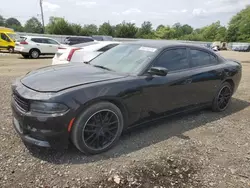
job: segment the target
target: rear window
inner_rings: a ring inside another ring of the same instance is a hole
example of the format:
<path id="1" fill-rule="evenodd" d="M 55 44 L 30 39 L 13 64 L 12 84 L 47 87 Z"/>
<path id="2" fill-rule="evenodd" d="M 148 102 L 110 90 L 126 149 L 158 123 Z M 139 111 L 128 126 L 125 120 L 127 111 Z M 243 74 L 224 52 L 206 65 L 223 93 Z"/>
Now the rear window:
<path id="1" fill-rule="evenodd" d="M 101 41 L 103 41 L 103 37 L 101 36 L 92 36 L 94 40 Z"/>
<path id="2" fill-rule="evenodd" d="M 108 36 L 104 36 L 103 39 L 106 41 L 113 41 L 113 37 Z"/>
<path id="3" fill-rule="evenodd" d="M 21 38 L 17 39 L 17 42 L 22 42 L 26 40 L 28 38 L 24 37 L 19 37 Z"/>
<path id="4" fill-rule="evenodd" d="M 111 36 L 98 36 L 94 35 L 93 37 L 92 35 L 92 38 L 98 41 L 113 41 L 113 37 Z"/>

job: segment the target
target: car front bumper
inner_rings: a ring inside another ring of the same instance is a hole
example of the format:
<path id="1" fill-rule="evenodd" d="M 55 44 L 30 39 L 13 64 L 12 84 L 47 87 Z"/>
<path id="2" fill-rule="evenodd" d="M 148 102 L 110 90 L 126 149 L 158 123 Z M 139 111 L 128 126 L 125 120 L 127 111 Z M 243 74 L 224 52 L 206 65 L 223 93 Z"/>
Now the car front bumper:
<path id="1" fill-rule="evenodd" d="M 27 113 L 23 112 L 16 106 L 14 101 L 12 101 L 11 106 L 12 106 L 13 120 L 13 124 L 16 131 L 24 142 L 41 147 L 49 147 L 55 149 L 65 149 L 68 147 L 69 139 L 69 133 L 67 129 L 69 117 L 67 115 L 59 116 L 54 116 L 48 115 L 38 116 L 37 114 Z"/>

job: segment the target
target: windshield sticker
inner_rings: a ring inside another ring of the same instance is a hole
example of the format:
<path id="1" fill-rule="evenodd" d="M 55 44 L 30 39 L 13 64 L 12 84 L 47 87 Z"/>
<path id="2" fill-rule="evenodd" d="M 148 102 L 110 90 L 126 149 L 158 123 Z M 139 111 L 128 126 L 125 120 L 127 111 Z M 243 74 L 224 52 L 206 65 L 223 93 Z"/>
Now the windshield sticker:
<path id="1" fill-rule="evenodd" d="M 140 47 L 139 50 L 145 51 L 154 52 L 158 49 L 155 48 L 147 47 Z"/>

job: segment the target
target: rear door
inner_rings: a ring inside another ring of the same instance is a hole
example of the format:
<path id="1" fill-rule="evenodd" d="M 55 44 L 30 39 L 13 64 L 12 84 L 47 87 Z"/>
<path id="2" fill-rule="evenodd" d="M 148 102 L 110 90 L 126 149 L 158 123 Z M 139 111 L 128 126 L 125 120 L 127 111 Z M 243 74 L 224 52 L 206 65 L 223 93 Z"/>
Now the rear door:
<path id="1" fill-rule="evenodd" d="M 214 55 L 215 54 L 209 52 L 209 51 L 197 48 L 188 48 L 189 51 L 191 63 L 191 71 L 192 73 L 191 82 L 189 85 L 190 89 L 191 87 L 192 94 L 189 100 L 194 104 L 200 104 L 204 103 L 212 102 L 213 99 L 220 85 L 223 78 L 223 64 L 219 63 L 218 57 Z"/>
<path id="2" fill-rule="evenodd" d="M 46 53 L 47 49 L 46 45 L 43 40 L 45 39 L 41 38 L 32 38 L 29 40 L 33 43 L 32 44 L 31 48 L 35 48 L 39 49 L 42 54 Z"/>
<path id="3" fill-rule="evenodd" d="M 0 33 L 0 48 L 7 49 L 11 42 L 11 41 L 8 36 L 4 33 Z"/>

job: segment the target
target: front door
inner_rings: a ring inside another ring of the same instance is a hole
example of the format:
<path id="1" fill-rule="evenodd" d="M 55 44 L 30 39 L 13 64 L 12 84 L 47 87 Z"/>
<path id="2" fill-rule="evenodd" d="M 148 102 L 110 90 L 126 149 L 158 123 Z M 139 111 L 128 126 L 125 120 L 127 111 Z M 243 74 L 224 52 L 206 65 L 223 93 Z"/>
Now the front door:
<path id="1" fill-rule="evenodd" d="M 174 49 L 169 49 L 164 51 L 155 61 L 152 66 L 157 67 L 163 67 L 167 68 L 169 72 L 166 76 L 154 76 L 150 79 L 147 78 L 147 87 L 144 87 L 143 91 L 144 97 L 146 97 L 149 102 L 148 115 L 152 116 L 164 113 L 164 112 L 173 111 L 178 109 L 182 109 L 192 104 L 190 100 L 190 96 L 192 93 L 192 89 L 189 87 L 192 82 L 192 73 L 190 70 L 190 64 L 188 56 L 188 50 L 185 48 L 176 48 Z"/>
<path id="2" fill-rule="evenodd" d="M 11 43 L 11 41 L 8 36 L 4 33 L 0 33 L 0 48 L 4 49 L 8 49 L 8 47 Z"/>
<path id="3" fill-rule="evenodd" d="M 59 45 L 59 43 L 54 40 L 50 39 L 44 39 L 44 42 L 46 46 L 46 53 L 51 54 L 55 54 L 57 52 Z"/>

